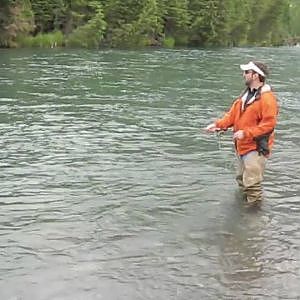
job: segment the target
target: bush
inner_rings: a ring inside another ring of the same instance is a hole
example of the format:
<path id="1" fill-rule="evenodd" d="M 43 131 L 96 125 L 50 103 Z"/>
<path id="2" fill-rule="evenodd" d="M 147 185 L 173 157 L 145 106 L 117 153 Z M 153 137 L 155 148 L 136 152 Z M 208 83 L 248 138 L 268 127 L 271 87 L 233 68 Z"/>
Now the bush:
<path id="1" fill-rule="evenodd" d="M 175 44 L 175 39 L 172 37 L 166 37 L 163 41 L 163 46 L 167 48 L 174 48 Z"/>
<path id="2" fill-rule="evenodd" d="M 40 33 L 37 35 L 33 37 L 34 36 L 27 36 L 19 37 L 17 41 L 18 45 L 22 47 L 36 47 L 47 48 L 62 47 L 64 44 L 64 37 L 62 33 L 63 32 L 57 31 L 56 32 L 50 33 L 46 33 L 44 34 Z"/>

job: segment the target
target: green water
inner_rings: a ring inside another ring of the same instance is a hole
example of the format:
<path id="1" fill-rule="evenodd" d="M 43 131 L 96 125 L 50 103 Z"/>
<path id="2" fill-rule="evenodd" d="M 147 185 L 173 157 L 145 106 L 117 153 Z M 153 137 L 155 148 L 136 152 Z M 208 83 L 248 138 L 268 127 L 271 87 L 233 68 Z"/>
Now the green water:
<path id="1" fill-rule="evenodd" d="M 299 256 L 300 238 L 299 146 L 300 90 L 300 47 L 200 50 L 97 51 L 69 50 L 0 50 L 0 169 L 0 299 L 7 299 L 280 299 L 296 299 L 300 294 L 299 282 L 300 278 Z M 268 163 L 265 181 L 265 200 L 260 210 L 250 210 L 242 203 L 234 181 L 234 157 L 230 132 L 223 135 L 219 144 L 216 136 L 205 134 L 202 128 L 224 112 L 244 87 L 239 64 L 255 58 L 271 65 L 272 75 L 269 82 L 277 93 L 280 105 L 280 115 L 273 155 Z"/>

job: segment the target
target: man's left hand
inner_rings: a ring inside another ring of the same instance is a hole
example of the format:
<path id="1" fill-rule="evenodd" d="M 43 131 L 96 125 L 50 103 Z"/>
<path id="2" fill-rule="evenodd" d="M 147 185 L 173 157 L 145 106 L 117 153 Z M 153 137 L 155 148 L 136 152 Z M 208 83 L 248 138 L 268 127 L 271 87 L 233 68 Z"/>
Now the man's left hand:
<path id="1" fill-rule="evenodd" d="M 233 135 L 233 139 L 239 139 L 239 140 L 244 138 L 245 135 L 243 130 L 240 130 L 236 131 Z"/>

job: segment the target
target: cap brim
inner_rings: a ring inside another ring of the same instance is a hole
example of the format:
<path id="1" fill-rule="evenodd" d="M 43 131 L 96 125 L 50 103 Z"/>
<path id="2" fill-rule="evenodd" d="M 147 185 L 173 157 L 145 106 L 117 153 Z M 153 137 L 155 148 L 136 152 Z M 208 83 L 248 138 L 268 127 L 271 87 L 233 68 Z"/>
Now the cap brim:
<path id="1" fill-rule="evenodd" d="M 247 63 L 249 64 L 244 64 L 240 65 L 241 70 L 245 71 L 250 70 L 251 70 L 259 74 L 264 77 L 265 77 L 265 73 L 257 66 L 252 62 Z"/>
<path id="2" fill-rule="evenodd" d="M 241 70 L 246 71 L 247 70 L 251 70 L 252 69 L 250 64 L 241 64 L 240 66 Z"/>

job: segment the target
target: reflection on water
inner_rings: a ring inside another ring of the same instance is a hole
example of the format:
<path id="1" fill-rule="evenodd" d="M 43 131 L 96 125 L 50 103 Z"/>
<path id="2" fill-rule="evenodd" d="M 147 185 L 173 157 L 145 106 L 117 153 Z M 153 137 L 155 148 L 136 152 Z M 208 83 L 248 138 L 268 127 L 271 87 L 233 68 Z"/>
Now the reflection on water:
<path id="1" fill-rule="evenodd" d="M 268 217 L 265 216 L 260 206 L 255 206 L 247 207 L 240 202 L 240 197 L 238 197 L 237 202 L 226 211 L 222 225 L 222 232 L 220 238 L 220 263 L 222 270 L 220 281 L 223 286 L 227 287 L 228 292 L 227 296 L 242 298 L 244 296 L 256 296 L 251 291 L 251 287 L 259 285 L 264 272 L 264 264 L 262 258 L 265 238 L 264 237 L 264 231 L 268 225 Z"/>
<path id="2" fill-rule="evenodd" d="M 299 61 L 299 48 L 256 48 L 252 49 L 119 51 L 45 50 L 0 50 L 0 103 L 1 107 L 0 124 L 1 141 L 0 156 L 1 175 L 0 190 L 0 299 L 269 299 L 295 299 L 300 295 L 299 282 L 300 276 L 299 179 L 297 168 L 300 159 L 299 150 L 298 120 L 300 116 Z M 230 106 L 234 97 L 239 94 L 243 84 L 238 64 L 254 58 L 264 60 L 272 66 L 272 83 L 279 97 L 280 108 L 280 122 L 277 129 L 274 153 L 268 163 L 264 185 L 266 198 L 260 207 L 246 207 L 234 183 L 234 157 L 230 131 L 223 135 L 220 142 L 216 136 L 205 134 L 201 129 Z"/>

